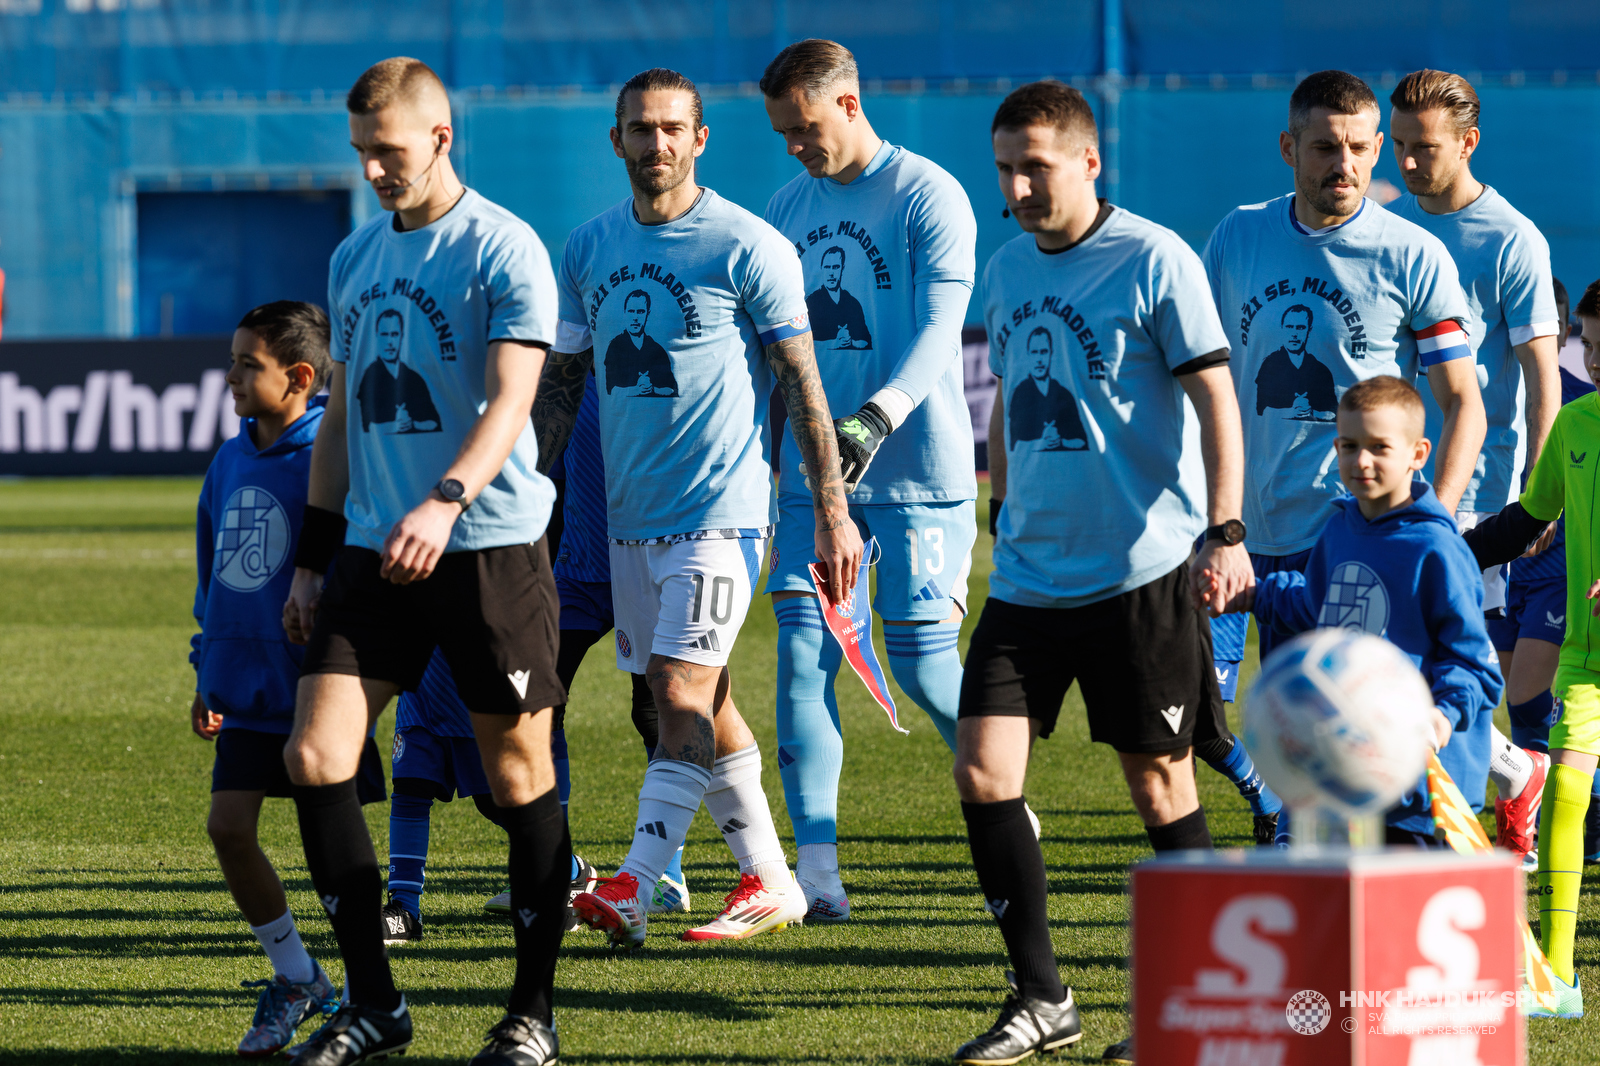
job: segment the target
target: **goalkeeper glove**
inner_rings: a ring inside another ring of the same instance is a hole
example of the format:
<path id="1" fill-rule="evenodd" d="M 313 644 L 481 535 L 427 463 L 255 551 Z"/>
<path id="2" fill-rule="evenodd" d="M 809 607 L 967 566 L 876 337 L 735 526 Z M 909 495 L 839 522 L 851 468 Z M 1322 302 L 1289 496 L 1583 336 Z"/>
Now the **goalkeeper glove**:
<path id="1" fill-rule="evenodd" d="M 834 421 L 841 473 L 846 493 L 854 492 L 864 476 L 877 450 L 893 430 L 888 415 L 876 404 L 869 401 L 855 414 Z M 808 489 L 812 487 L 806 464 L 802 461 L 799 471 L 806 476 L 805 484 Z"/>

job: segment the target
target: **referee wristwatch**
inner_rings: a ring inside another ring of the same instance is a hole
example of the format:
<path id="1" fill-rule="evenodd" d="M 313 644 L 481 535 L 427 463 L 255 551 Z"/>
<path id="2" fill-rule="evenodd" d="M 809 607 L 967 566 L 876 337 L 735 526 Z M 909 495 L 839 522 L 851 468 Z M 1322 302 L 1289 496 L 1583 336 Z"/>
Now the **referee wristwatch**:
<path id="1" fill-rule="evenodd" d="M 448 501 L 458 504 L 463 512 L 470 507 L 470 502 L 466 498 L 466 489 L 462 482 L 453 478 L 443 478 L 436 484 L 435 489 Z"/>
<path id="2" fill-rule="evenodd" d="M 1247 533 L 1246 526 L 1241 520 L 1231 519 L 1206 529 L 1202 538 L 1203 542 L 1217 540 L 1228 546 L 1238 545 L 1245 540 Z"/>

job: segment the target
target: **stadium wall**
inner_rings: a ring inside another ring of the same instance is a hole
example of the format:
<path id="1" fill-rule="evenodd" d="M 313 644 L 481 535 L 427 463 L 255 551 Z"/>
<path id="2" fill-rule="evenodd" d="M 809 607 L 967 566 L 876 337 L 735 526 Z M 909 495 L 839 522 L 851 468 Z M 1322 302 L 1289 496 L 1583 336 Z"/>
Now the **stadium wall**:
<path id="1" fill-rule="evenodd" d="M 6 272 L 5 339 L 137 335 L 137 196 L 151 190 L 319 189 L 350 197 L 350 220 L 359 225 L 377 206 L 359 177 L 340 101 L 328 99 L 0 103 L 0 268 Z M 1276 151 L 1292 80 L 1259 78 L 1254 86 L 1223 78 L 1216 88 L 1134 79 L 1121 95 L 1120 204 L 1172 228 L 1197 248 L 1229 208 L 1286 192 L 1290 175 Z M 526 218 L 558 258 L 569 230 L 627 194 L 625 176 L 606 139 L 613 102 L 610 92 L 456 93 L 457 163 L 467 183 Z M 1600 81 L 1498 85 L 1481 80 L 1484 139 L 1474 169 L 1535 221 L 1550 239 L 1556 273 L 1579 288 L 1600 273 L 1600 144 L 1587 132 L 1600 127 Z M 935 159 L 965 185 L 979 220 L 978 265 L 1018 230 L 1000 215 L 1003 203 L 993 175 L 987 128 L 1005 84 L 915 92 L 867 86 L 866 110 L 882 136 Z M 706 115 L 713 134 L 699 171 L 703 182 L 758 214 L 779 186 L 800 172 L 770 129 L 758 94 L 736 90 L 708 92 Z M 1387 154 L 1376 175 L 1398 187 L 1398 172 Z"/>

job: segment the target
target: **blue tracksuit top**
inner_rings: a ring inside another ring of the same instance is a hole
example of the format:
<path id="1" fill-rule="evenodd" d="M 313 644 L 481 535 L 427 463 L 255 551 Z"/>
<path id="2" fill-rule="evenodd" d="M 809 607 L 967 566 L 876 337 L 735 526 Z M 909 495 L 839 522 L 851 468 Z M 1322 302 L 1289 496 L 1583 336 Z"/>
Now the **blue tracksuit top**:
<path id="1" fill-rule="evenodd" d="M 239 435 L 221 445 L 209 468 L 200 494 L 196 535 L 198 582 L 193 612 L 201 630 L 193 637 L 190 660 L 197 670 L 197 691 L 211 711 L 224 715 L 223 726 L 283 734 L 291 732 L 303 647 L 288 642 L 281 618 L 294 572 L 293 558 L 306 503 L 313 443 L 326 401 L 320 398 L 268 448 L 259 451 L 254 444 L 255 419 L 244 419 Z"/>
<path id="2" fill-rule="evenodd" d="M 1259 624 L 1286 635 L 1335 626 L 1382 635 L 1410 657 L 1428 682 L 1438 709 L 1452 722 L 1456 731 L 1438 757 L 1476 812 L 1482 807 L 1486 791 L 1492 717 L 1504 685 L 1483 619 L 1481 574 L 1453 519 L 1427 483 L 1415 482 L 1412 503 L 1367 522 L 1352 496 L 1332 501 L 1338 512 L 1325 524 L 1304 571 L 1270 574 L 1257 585 L 1254 611 Z M 1386 814 L 1388 824 L 1404 830 L 1432 835 L 1425 779 Z"/>

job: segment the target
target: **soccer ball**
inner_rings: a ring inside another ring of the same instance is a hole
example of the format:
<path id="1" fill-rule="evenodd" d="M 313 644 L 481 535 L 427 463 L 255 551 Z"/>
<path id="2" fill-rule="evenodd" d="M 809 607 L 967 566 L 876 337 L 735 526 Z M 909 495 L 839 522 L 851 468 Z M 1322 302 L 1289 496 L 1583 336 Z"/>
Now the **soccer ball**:
<path id="1" fill-rule="evenodd" d="M 1270 655 L 1250 693 L 1245 715 L 1244 740 L 1267 784 L 1291 807 L 1322 805 L 1352 819 L 1385 810 L 1421 781 L 1431 749 L 1431 713 L 1434 703 L 1429 687 L 1407 656 L 1383 638 L 1343 629 L 1320 629 L 1299 636 Z"/>

